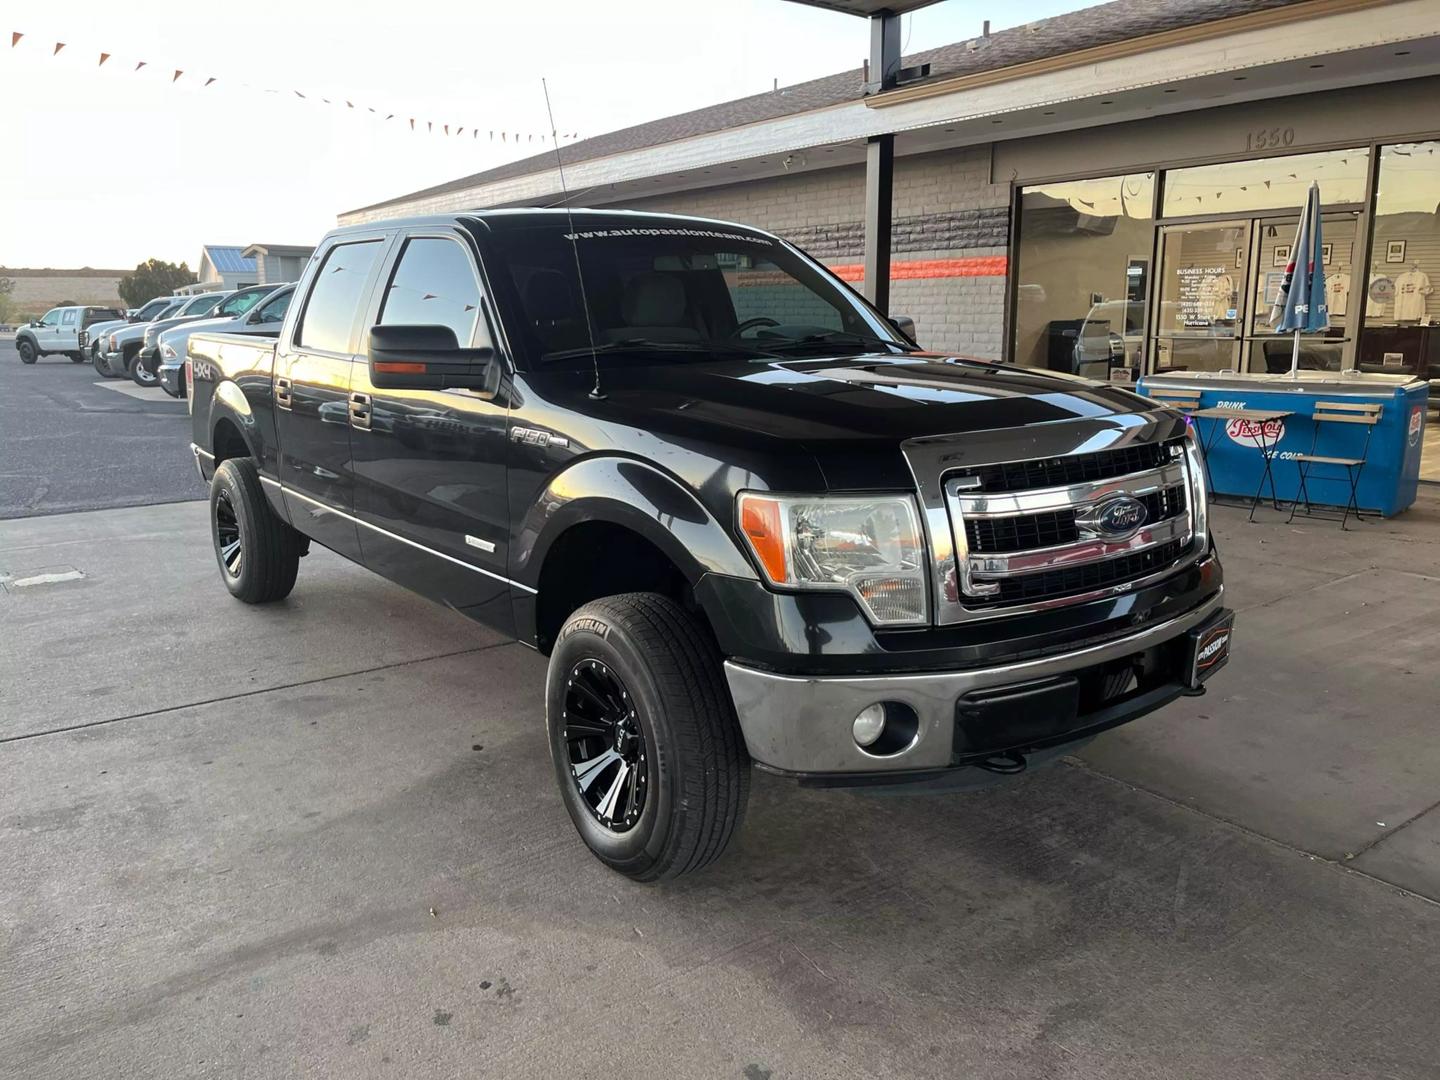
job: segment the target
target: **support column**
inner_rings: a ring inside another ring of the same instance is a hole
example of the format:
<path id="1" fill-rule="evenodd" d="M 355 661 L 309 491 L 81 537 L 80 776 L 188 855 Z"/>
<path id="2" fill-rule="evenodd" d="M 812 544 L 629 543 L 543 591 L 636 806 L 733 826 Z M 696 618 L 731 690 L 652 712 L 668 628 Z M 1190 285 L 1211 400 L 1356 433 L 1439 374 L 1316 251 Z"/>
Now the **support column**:
<path id="1" fill-rule="evenodd" d="M 894 134 L 872 136 L 867 142 L 864 225 L 864 275 L 863 292 L 882 314 L 889 314 L 893 195 Z M 901 58 L 901 21 L 898 15 L 882 13 L 871 17 L 869 81 L 865 87 L 866 95 L 880 93 L 896 86 Z"/>
<path id="2" fill-rule="evenodd" d="M 893 197 L 894 136 L 889 134 L 870 137 L 867 143 L 864 214 L 864 275 L 863 292 L 882 314 L 889 315 Z"/>

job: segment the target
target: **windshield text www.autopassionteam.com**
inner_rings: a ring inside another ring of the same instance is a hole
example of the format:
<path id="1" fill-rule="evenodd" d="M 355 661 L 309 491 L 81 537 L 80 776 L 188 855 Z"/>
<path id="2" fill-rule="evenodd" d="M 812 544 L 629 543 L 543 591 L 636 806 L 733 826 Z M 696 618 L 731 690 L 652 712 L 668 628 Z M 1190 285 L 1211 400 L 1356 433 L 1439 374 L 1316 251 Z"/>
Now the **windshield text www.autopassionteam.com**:
<path id="1" fill-rule="evenodd" d="M 620 237 L 663 237 L 667 236 L 700 237 L 768 246 L 773 246 L 773 241 L 763 237 L 733 234 L 718 231 L 677 228 L 639 227 L 595 230 L 563 234 L 564 239 L 569 240 Z"/>

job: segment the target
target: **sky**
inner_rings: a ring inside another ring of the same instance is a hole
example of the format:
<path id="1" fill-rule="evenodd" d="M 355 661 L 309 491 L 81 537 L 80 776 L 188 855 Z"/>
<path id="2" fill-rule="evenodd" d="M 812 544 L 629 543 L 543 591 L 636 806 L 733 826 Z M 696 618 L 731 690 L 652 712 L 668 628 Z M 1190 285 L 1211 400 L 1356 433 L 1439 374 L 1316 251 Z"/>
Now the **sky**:
<path id="1" fill-rule="evenodd" d="M 8 151 L 0 175 L 0 266 L 129 268 L 152 256 L 196 267 L 202 244 L 314 244 L 334 224 L 338 213 L 536 153 L 549 126 L 541 80 L 548 82 L 557 130 L 589 136 L 672 114 L 859 66 L 868 51 L 868 28 L 861 19 L 776 0 L 527 0 L 523 3 L 363 0 L 198 4 L 191 0 L 51 0 L 0 7 L 0 100 Z M 969 0 L 946 0 L 903 18 L 907 54 L 975 36 L 986 17 L 996 30 L 1086 6 L 1086 0 L 1014 0 L 997 8 Z M 499 130 L 534 135 L 530 141 L 500 143 Z M 438 135 L 444 123 L 467 129 L 461 137 Z"/>

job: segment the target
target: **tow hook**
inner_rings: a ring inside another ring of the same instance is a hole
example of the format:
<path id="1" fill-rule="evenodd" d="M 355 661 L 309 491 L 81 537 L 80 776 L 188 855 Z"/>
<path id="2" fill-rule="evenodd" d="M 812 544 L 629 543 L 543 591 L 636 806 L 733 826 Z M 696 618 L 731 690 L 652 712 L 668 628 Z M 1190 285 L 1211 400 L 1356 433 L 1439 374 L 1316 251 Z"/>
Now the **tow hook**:
<path id="1" fill-rule="evenodd" d="M 1005 775 L 1012 775 L 1023 773 L 1027 768 L 1027 762 L 1025 756 L 1017 751 L 1006 751 L 974 763 L 974 767 L 993 773 Z"/>

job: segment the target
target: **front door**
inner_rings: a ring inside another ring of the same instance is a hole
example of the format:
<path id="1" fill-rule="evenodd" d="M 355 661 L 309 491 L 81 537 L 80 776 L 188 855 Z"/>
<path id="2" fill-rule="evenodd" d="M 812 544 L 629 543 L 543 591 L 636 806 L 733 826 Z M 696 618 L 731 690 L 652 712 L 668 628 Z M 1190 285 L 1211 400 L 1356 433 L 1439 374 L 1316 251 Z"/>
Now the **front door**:
<path id="1" fill-rule="evenodd" d="M 360 562 L 361 556 L 356 528 L 350 433 L 350 394 L 358 329 L 386 244 L 383 235 L 335 244 L 325 255 L 315 274 L 302 287 L 307 290 L 303 310 L 288 341 L 279 342 L 273 379 L 279 460 L 278 471 L 289 516 L 301 531 L 338 553 Z"/>
<path id="2" fill-rule="evenodd" d="M 507 576 L 508 534 L 506 468 L 509 379 L 501 380 L 493 397 L 468 390 L 399 390 L 375 388 L 364 361 L 356 363 L 351 396 L 360 404 L 351 419 L 360 539 L 366 564 L 377 572 L 508 634 L 514 631 Z M 451 329 L 462 348 L 492 345 L 477 258 L 470 238 L 458 230 L 427 229 L 404 236 L 374 308 L 381 325 L 442 325 Z"/>
<path id="3" fill-rule="evenodd" d="M 1157 307 L 1152 320 L 1152 371 L 1160 372 L 1175 370 L 1238 370 L 1242 344 L 1243 308 L 1251 256 L 1251 228 L 1249 220 L 1170 226 L 1162 228 Z"/>
<path id="4" fill-rule="evenodd" d="M 34 329 L 34 335 L 37 347 L 42 352 L 55 352 L 60 351 L 60 320 L 64 310 L 57 308 L 46 313 Z"/>

